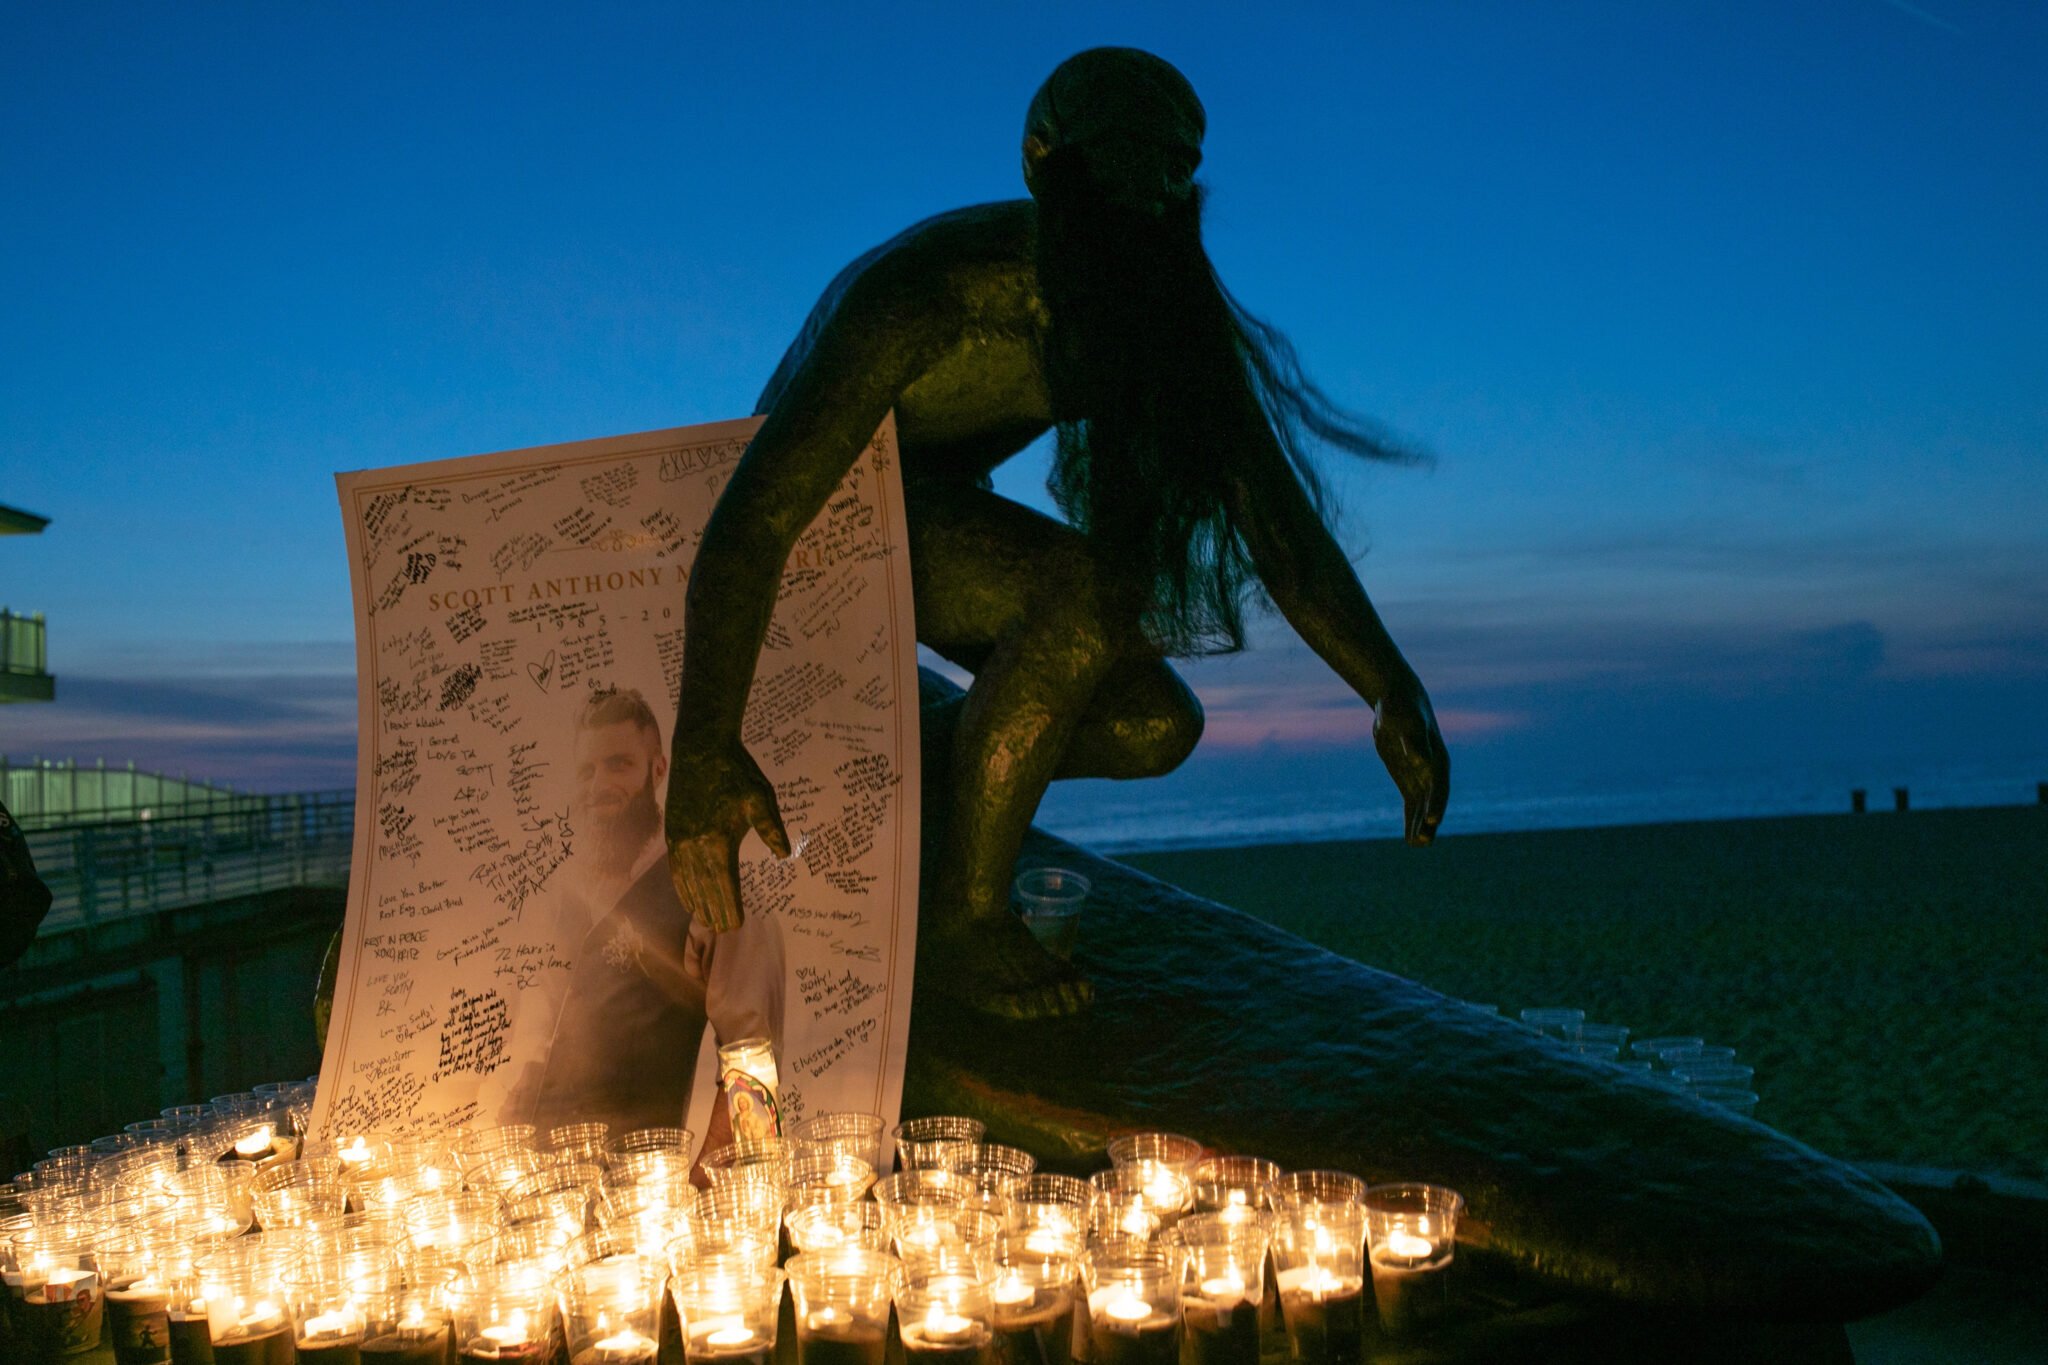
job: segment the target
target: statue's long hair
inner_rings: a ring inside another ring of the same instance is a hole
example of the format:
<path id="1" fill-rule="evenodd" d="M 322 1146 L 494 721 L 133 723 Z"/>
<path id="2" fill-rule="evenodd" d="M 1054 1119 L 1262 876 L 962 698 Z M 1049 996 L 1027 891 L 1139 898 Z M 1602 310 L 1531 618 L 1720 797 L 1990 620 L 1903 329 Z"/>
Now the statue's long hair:
<path id="1" fill-rule="evenodd" d="M 1317 441 L 1371 460 L 1412 462 L 1418 459 L 1366 419 L 1342 410 L 1303 375 L 1295 351 L 1282 333 L 1243 310 L 1218 280 L 1200 239 L 1201 189 L 1157 217 L 1107 202 L 1077 153 L 1064 149 L 1049 155 L 1036 171 L 1038 281 L 1050 313 L 1046 366 L 1057 420 L 1056 453 L 1048 487 L 1058 506 L 1089 537 L 1105 567 L 1133 578 L 1147 598 L 1145 627 L 1153 645 L 1170 655 L 1230 653 L 1244 648 L 1244 603 L 1258 583 L 1239 519 L 1233 485 L 1248 479 L 1246 462 L 1257 442 L 1275 442 L 1317 509 L 1327 519 L 1328 498 L 1309 455 Z"/>

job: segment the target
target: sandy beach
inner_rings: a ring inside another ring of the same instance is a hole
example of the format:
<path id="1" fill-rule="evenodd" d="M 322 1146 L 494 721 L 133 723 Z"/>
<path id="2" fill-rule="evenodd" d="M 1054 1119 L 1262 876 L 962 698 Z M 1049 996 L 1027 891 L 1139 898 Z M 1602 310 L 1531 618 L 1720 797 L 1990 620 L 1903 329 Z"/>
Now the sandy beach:
<path id="1" fill-rule="evenodd" d="M 2048 1180 L 2048 1164 L 2048 807 L 2017 807 L 1729 821 L 1446 837 L 1430 850 L 1411 850 L 1392 840 L 1129 854 L 1122 861 L 1364 962 L 1511 1015 L 1528 1006 L 1580 1006 L 1589 1020 L 1629 1025 L 1636 1035 L 1693 1034 L 1734 1046 L 1757 1071 L 1758 1119 L 1837 1157 Z"/>

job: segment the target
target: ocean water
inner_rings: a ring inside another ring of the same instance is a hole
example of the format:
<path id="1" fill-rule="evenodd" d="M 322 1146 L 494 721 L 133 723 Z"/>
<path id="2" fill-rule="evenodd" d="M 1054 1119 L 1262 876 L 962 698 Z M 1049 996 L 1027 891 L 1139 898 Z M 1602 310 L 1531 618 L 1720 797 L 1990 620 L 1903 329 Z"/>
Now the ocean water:
<path id="1" fill-rule="evenodd" d="M 1864 788 L 1871 813 L 1892 811 L 1895 787 L 1907 787 L 1912 810 L 2036 804 L 2036 783 L 2048 780 L 2048 755 L 2036 762 L 1872 765 L 1829 764 L 1563 780 L 1553 774 L 1474 773 L 1455 777 L 1443 835 L 1849 812 L 1852 788 Z M 1400 837 L 1402 824 L 1399 799 L 1383 771 L 1348 756 L 1262 754 L 1198 758 L 1168 777 L 1132 782 L 1083 781 L 1055 783 L 1040 808 L 1037 824 L 1062 837 L 1104 853 Z"/>

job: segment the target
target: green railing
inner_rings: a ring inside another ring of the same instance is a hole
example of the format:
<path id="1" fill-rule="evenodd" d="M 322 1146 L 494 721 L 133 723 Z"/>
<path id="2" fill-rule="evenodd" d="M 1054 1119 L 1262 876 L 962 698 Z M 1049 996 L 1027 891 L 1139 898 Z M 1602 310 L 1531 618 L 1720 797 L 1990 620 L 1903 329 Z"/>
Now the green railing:
<path id="1" fill-rule="evenodd" d="M 38 873 L 53 893 L 53 905 L 41 931 L 45 935 L 101 922 L 295 886 L 342 885 L 348 878 L 354 825 L 353 792 L 324 792 L 252 798 L 261 804 L 227 812 L 169 818 L 92 822 L 24 830 Z"/>
<path id="2" fill-rule="evenodd" d="M 171 818 L 261 810 L 274 798 L 258 794 L 235 792 L 231 787 L 137 770 L 133 763 L 109 768 L 103 761 L 87 767 L 71 761 L 30 760 L 24 763 L 0 754 L 0 800 L 25 829 L 45 826 Z"/>
<path id="3" fill-rule="evenodd" d="M 0 607 L 0 673 L 39 675 L 47 673 L 47 648 L 45 619 L 41 613 L 22 615 Z"/>

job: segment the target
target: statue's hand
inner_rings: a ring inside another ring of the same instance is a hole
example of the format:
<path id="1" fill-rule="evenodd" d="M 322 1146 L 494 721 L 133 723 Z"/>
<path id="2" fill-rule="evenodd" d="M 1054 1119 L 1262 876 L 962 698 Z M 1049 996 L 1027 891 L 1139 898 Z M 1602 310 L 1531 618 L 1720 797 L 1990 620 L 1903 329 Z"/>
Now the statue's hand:
<path id="1" fill-rule="evenodd" d="M 694 917 L 716 933 L 736 929 L 743 920 L 738 871 L 738 848 L 751 827 L 778 857 L 790 857 L 790 844 L 777 807 L 773 788 L 743 746 L 734 741 L 727 750 L 709 754 L 684 749 L 679 743 L 673 752 L 665 816 L 669 868 L 677 896 Z"/>
<path id="2" fill-rule="evenodd" d="M 1405 838 L 1409 844 L 1419 846 L 1431 843 L 1445 811 L 1449 785 L 1449 759 L 1428 696 L 1418 680 L 1411 679 L 1391 689 L 1378 705 L 1374 727 L 1375 747 L 1403 797 Z"/>

